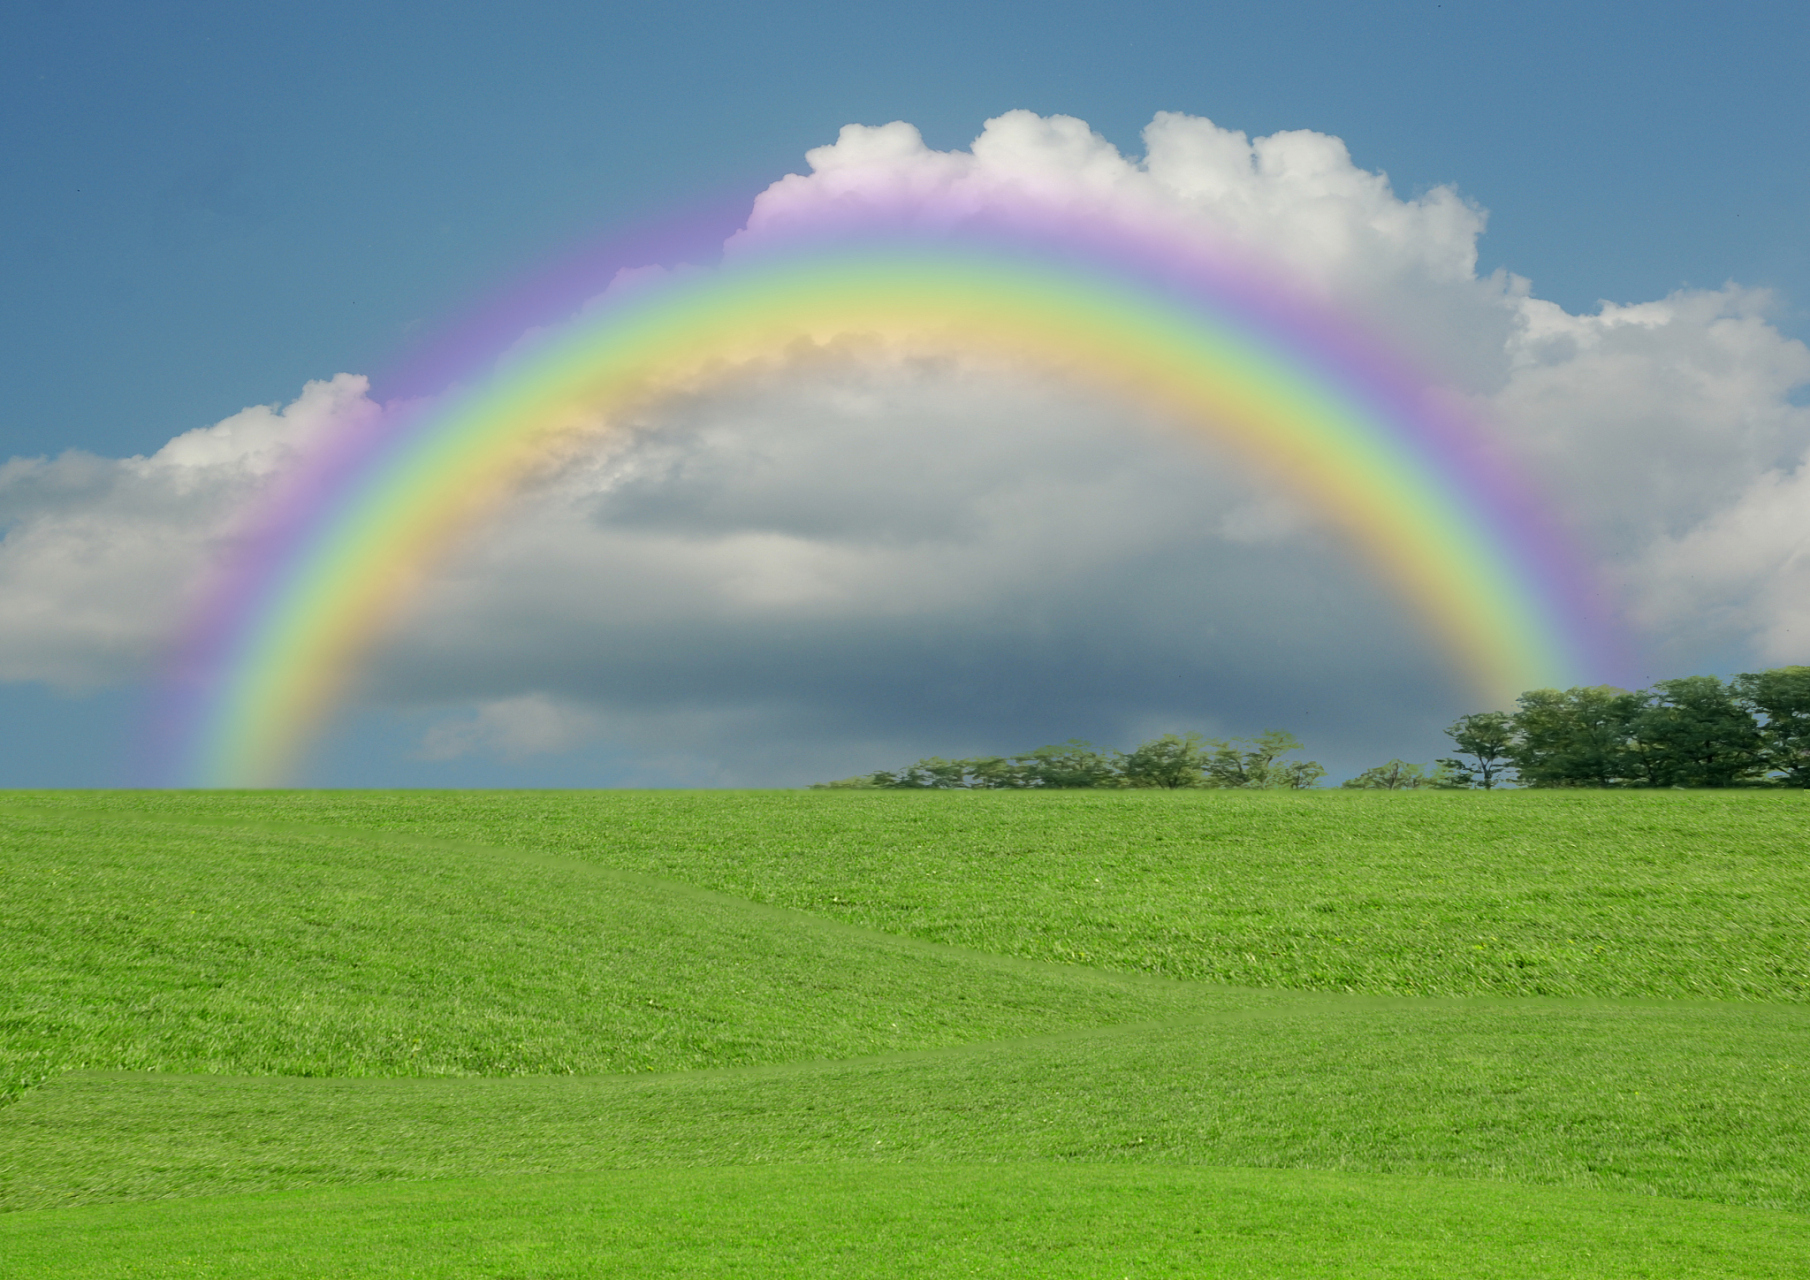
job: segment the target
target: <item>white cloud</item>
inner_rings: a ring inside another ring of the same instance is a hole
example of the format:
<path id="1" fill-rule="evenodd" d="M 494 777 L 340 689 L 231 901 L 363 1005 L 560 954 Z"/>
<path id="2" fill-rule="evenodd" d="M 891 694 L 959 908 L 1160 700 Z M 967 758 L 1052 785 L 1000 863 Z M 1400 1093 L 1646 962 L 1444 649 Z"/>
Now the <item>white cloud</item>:
<path id="1" fill-rule="evenodd" d="M 1491 385 L 1502 376 L 1502 348 L 1512 324 L 1508 278 L 1476 279 L 1476 243 L 1486 216 L 1449 187 L 1438 187 L 1410 200 L 1397 199 L 1384 175 L 1357 169 L 1340 139 L 1304 130 L 1254 139 L 1201 118 L 1161 112 L 1144 132 L 1145 158 L 1125 157 L 1079 120 L 1014 111 L 989 122 L 968 152 L 934 152 L 909 123 L 844 127 L 836 143 L 806 153 L 813 172 L 780 179 L 757 199 L 746 230 L 729 242 L 730 253 L 780 234 L 823 209 L 917 201 L 926 224 L 937 225 L 1001 197 L 1024 191 L 1066 208 L 1194 226 L 1218 241 L 1244 245 L 1289 269 L 1299 280 L 1387 329 L 1446 373 L 1468 385 Z"/>
<path id="2" fill-rule="evenodd" d="M 1519 325 L 1507 349 L 1512 371 L 1504 387 L 1486 402 L 1546 485 L 1615 559 L 1639 558 L 1660 537 L 1677 537 L 1723 511 L 1761 474 L 1796 464 L 1810 445 L 1810 411 L 1790 403 L 1791 389 L 1810 380 L 1810 349 L 1783 337 L 1766 319 L 1770 295 L 1731 286 L 1721 290 L 1682 292 L 1660 301 L 1628 306 L 1604 304 L 1594 316 L 1572 316 L 1550 303 L 1527 297 L 1517 299 Z"/>
<path id="3" fill-rule="evenodd" d="M 368 696 L 396 706 L 467 707 L 427 733 L 423 754 L 527 756 L 613 741 L 670 760 L 674 778 L 759 784 L 849 772 L 912 752 L 999 749 L 1079 732 L 1111 739 L 1163 723 L 1240 733 L 1279 724 L 1340 749 L 1426 754 L 1461 698 L 1413 627 L 1305 510 L 1110 405 L 957 361 L 902 362 L 851 346 L 666 406 L 644 432 L 567 466 L 448 568 L 371 669 Z M 1734 286 L 1570 315 L 1509 274 L 1476 275 L 1484 212 L 1446 186 L 1404 200 L 1332 137 L 1303 130 L 1254 139 L 1192 116 L 1160 114 L 1145 131 L 1145 156 L 1125 157 L 1078 120 L 1014 112 L 990 122 L 969 151 L 931 151 L 911 125 L 852 126 L 759 197 L 731 254 L 825 207 L 917 196 L 928 219 L 1022 190 L 1079 207 L 1183 221 L 1286 263 L 1312 288 L 1394 335 L 1482 417 L 1545 488 L 1621 589 L 1663 677 L 1716 661 L 1807 661 L 1810 413 L 1790 398 L 1810 377 L 1810 352 L 1769 323 L 1769 296 Z M 139 675 L 176 618 L 184 590 L 243 503 L 314 429 L 373 409 L 358 378 L 309 385 L 287 410 L 251 409 L 143 459 L 16 460 L 0 470 L 0 678 L 91 683 Z"/>
<path id="4" fill-rule="evenodd" d="M 311 382 L 290 406 L 250 406 L 218 424 L 179 435 L 151 456 L 109 460 L 73 450 L 54 459 L 13 458 L 0 470 L 0 680 L 39 680 L 68 689 L 111 684 L 145 675 L 168 642 L 202 567 L 236 529 L 246 504 L 321 430 L 375 412 L 363 377 L 341 375 L 327 382 Z"/>
<path id="5" fill-rule="evenodd" d="M 1640 619 L 1650 631 L 1681 647 L 1695 641 L 1704 646 L 1742 642 L 1760 663 L 1783 665 L 1810 661 L 1810 469 L 1800 464 L 1795 470 L 1770 469 L 1753 481 L 1739 498 L 1680 536 L 1660 538 L 1634 568 Z"/>
<path id="6" fill-rule="evenodd" d="M 1397 199 L 1384 176 L 1356 168 L 1340 139 L 1304 130 L 1252 139 L 1197 117 L 1162 112 L 1144 132 L 1145 158 L 1125 157 L 1080 120 L 1015 110 L 989 122 L 968 152 L 931 151 L 911 124 L 844 127 L 837 142 L 806 153 L 812 173 L 783 178 L 758 197 L 746 231 L 731 241 L 733 247 L 758 241 L 827 204 L 921 202 L 927 218 L 946 218 L 1016 191 L 1079 209 L 1187 215 L 1225 235 L 1262 247 L 1314 281 L 1337 285 L 1408 275 L 1452 285 L 1472 282 L 1484 215 L 1447 186 L 1408 201 Z"/>

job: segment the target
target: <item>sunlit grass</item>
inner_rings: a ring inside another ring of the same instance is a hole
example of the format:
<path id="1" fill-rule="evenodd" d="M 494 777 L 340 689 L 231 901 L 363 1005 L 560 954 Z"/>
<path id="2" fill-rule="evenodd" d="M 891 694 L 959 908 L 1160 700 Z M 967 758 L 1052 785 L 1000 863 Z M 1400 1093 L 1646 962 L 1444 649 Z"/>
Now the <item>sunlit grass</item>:
<path id="1" fill-rule="evenodd" d="M 356 831 L 306 836 L 136 823 L 0 815 L 0 988 L 6 1013 L 0 1051 L 10 1095 L 55 1071 L 90 1068 L 312 1076 L 531 1075 L 642 1071 L 843 1057 L 1173 1016 L 1210 1007 L 1275 1001 L 1275 995 L 1225 993 L 954 951 L 591 867 L 471 848 L 427 847 L 364 839 Z"/>
<path id="2" fill-rule="evenodd" d="M 770 1166 L 444 1181 L 40 1211 L 0 1216 L 0 1253 L 38 1280 L 119 1280 L 358 1276 L 381 1280 L 668 1275 L 707 1277 L 1153 1276 L 1296 1277 L 1335 1280 L 1543 1280 L 1560 1277 L 1751 1277 L 1799 1274 L 1810 1249 L 1810 1218 L 1686 1201 L 1462 1181 L 1245 1169 L 1020 1163 L 982 1166 Z"/>
<path id="3" fill-rule="evenodd" d="M 1283 1007 L 851 1061 L 624 1077 L 358 1080 L 182 1075 L 62 1076 L 0 1114 L 0 1140 L 9 1152 L 0 1199 L 13 1206 L 300 1187 L 328 1183 L 683 1165 L 952 1161 L 1235 1165 L 1416 1174 L 1579 1186 L 1809 1211 L 1810 1009 L 1759 1006 L 1623 1006 L 1570 1002 L 1436 1002 L 1307 996 Z"/>
<path id="4" fill-rule="evenodd" d="M 956 793 L 523 793 L 97 794 L 58 803 L 247 820 L 338 823 L 569 855 L 892 932 L 999 953 L 1242 986 L 1387 993 L 1642 996 L 1802 1002 L 1810 998 L 1810 796 L 1800 792 L 1538 792 L 1373 794 L 1182 792 Z"/>
<path id="5" fill-rule="evenodd" d="M 0 801 L 0 1051 L 10 1102 L 0 1112 L 0 1239 L 42 1275 L 486 1275 L 691 1274 L 963 1274 L 1638 1275 L 1789 1274 L 1810 1210 L 1810 870 L 1799 794 L 1314 795 L 661 793 L 11 794 Z M 1175 1204 L 1218 1204 L 1192 1237 Z"/>

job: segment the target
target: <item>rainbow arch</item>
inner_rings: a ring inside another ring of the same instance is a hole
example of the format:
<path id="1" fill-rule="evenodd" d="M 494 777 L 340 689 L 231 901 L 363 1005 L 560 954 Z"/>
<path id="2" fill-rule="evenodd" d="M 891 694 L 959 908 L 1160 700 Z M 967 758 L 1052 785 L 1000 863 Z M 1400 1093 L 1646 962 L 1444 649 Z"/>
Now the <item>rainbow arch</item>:
<path id="1" fill-rule="evenodd" d="M 1344 530 L 1382 578 L 1415 608 L 1485 705 L 1504 705 L 1519 691 L 1599 676 L 1610 658 L 1587 574 L 1553 522 L 1472 426 L 1438 409 L 1422 381 L 1350 323 L 1239 258 L 1148 227 L 1019 209 L 949 225 L 870 216 L 803 228 L 713 269 L 626 291 L 431 409 L 389 416 L 329 442 L 273 497 L 196 617 L 173 671 L 187 780 L 207 786 L 264 786 L 287 780 L 348 689 L 361 661 L 435 563 L 544 465 L 617 429 L 663 401 L 852 337 L 889 352 L 1003 359 L 1103 389 L 1227 449 Z"/>

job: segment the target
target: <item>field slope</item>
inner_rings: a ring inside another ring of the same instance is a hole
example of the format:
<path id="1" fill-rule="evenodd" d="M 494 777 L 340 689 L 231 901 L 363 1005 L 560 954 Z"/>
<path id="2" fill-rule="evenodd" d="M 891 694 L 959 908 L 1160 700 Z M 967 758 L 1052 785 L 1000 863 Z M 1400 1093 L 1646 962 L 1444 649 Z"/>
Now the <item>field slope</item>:
<path id="1" fill-rule="evenodd" d="M 0 1253 L 43 1275 L 326 1275 L 838 1274 L 1787 1275 L 1810 1250 L 1810 894 L 1801 797 L 1787 794 L 1153 795 L 11 793 L 0 800 L 0 1207 Z"/>

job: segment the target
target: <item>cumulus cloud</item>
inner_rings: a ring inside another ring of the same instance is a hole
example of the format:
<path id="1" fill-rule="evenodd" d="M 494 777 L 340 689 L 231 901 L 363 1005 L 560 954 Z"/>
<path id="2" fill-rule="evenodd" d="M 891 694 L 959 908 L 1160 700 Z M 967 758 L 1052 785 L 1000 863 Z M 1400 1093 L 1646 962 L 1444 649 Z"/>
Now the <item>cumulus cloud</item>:
<path id="1" fill-rule="evenodd" d="M 13 458 L 0 470 L 0 680 L 35 680 L 70 689 L 112 684 L 145 676 L 167 643 L 202 569 L 234 532 L 249 501 L 320 432 L 379 411 L 368 398 L 366 378 L 343 374 L 328 381 L 310 383 L 289 406 L 251 406 L 215 425 L 183 433 L 151 456 L 111 460 L 74 450 L 54 458 Z"/>
<path id="2" fill-rule="evenodd" d="M 1781 335 L 1766 319 L 1774 301 L 1767 293 L 1730 286 L 1716 291 L 1683 292 L 1663 300 L 1624 306 L 1604 303 L 1595 315 L 1573 317 L 1551 303 L 1525 296 L 1514 298 L 1518 324 L 1506 351 L 1511 367 L 1506 383 L 1485 402 L 1551 491 L 1612 558 L 1640 558 L 1660 538 L 1676 538 L 1728 508 L 1762 474 L 1796 468 L 1810 443 L 1810 411 L 1791 403 L 1790 392 L 1810 379 L 1810 349 Z"/>
<path id="3" fill-rule="evenodd" d="M 728 243 L 729 253 L 779 234 L 822 208 L 917 200 L 928 219 L 947 218 L 1019 191 L 1080 211 L 1183 220 L 1209 232 L 1215 241 L 1242 243 L 1281 265 L 1329 300 L 1352 307 L 1454 376 L 1491 384 L 1501 376 L 1501 350 L 1513 320 L 1499 303 L 1510 283 L 1507 277 L 1476 279 L 1476 241 L 1485 226 L 1485 214 L 1445 185 L 1410 200 L 1397 199 L 1385 176 L 1355 167 L 1342 140 L 1310 131 L 1291 131 L 1254 139 L 1201 118 L 1161 112 L 1144 132 L 1145 156 L 1127 157 L 1077 119 L 1015 111 L 989 122 L 967 152 L 937 152 L 925 146 L 917 129 L 906 123 L 844 127 L 836 143 L 807 152 L 811 173 L 782 178 L 757 199 L 746 229 Z"/>
<path id="4" fill-rule="evenodd" d="M 901 121 L 878 127 L 846 125 L 836 143 L 807 152 L 811 174 L 786 176 L 757 198 L 746 230 L 730 241 L 732 249 L 784 229 L 790 220 L 828 204 L 915 199 L 938 211 L 982 207 L 1001 194 L 1022 191 L 1076 208 L 1123 212 L 1126 208 L 1189 212 L 1216 230 L 1264 247 L 1309 280 L 1344 288 L 1403 276 L 1459 284 L 1473 279 L 1483 213 L 1444 186 L 1408 202 L 1396 198 L 1385 176 L 1355 168 L 1342 140 L 1309 131 L 1286 132 L 1254 140 L 1200 118 L 1161 112 L 1144 132 L 1145 157 L 1125 157 L 1080 120 L 1015 111 L 994 119 L 967 152 L 937 152 L 926 147 L 915 127 Z"/>
<path id="5" fill-rule="evenodd" d="M 1794 469 L 1772 468 L 1759 475 L 1735 500 L 1680 535 L 1660 537 L 1635 568 L 1639 619 L 1670 648 L 1717 645 L 1746 648 L 1761 662 L 1772 664 L 1804 663 L 1810 656 L 1810 469 L 1800 465 Z"/>
<path id="6" fill-rule="evenodd" d="M 1076 733 L 1114 742 L 1178 726 L 1237 733 L 1285 724 L 1328 757 L 1430 752 L 1467 695 L 1331 531 L 1236 468 L 1106 403 L 961 361 L 907 361 L 850 344 L 664 406 L 643 430 L 540 480 L 516 511 L 452 561 L 369 669 L 369 704 L 445 710 L 419 745 L 422 756 L 523 758 L 613 745 L 668 763 L 640 780 L 776 784 L 897 762 L 913 753 L 1010 749 Z M 1311 288 L 1391 334 L 1476 413 L 1545 488 L 1619 590 L 1661 676 L 1721 663 L 1807 661 L 1810 413 L 1791 398 L 1810 378 L 1810 353 L 1770 323 L 1772 298 L 1734 285 L 1570 315 L 1509 273 L 1476 274 L 1485 213 L 1448 186 L 1401 199 L 1384 175 L 1357 168 L 1339 139 L 1304 130 L 1253 138 L 1193 116 L 1161 113 L 1144 133 L 1145 155 L 1124 156 L 1078 120 L 1014 112 L 990 122 L 968 151 L 935 152 L 908 123 L 851 127 L 759 197 L 730 255 L 830 206 L 918 195 L 929 218 L 1020 190 L 1076 206 L 1181 219 L 1285 263 Z M 253 408 L 141 459 L 16 460 L 0 470 L 0 677 L 78 683 L 134 678 L 156 652 L 202 562 L 230 533 L 235 512 L 317 429 L 374 409 L 360 378 L 309 385 L 287 409 Z"/>

